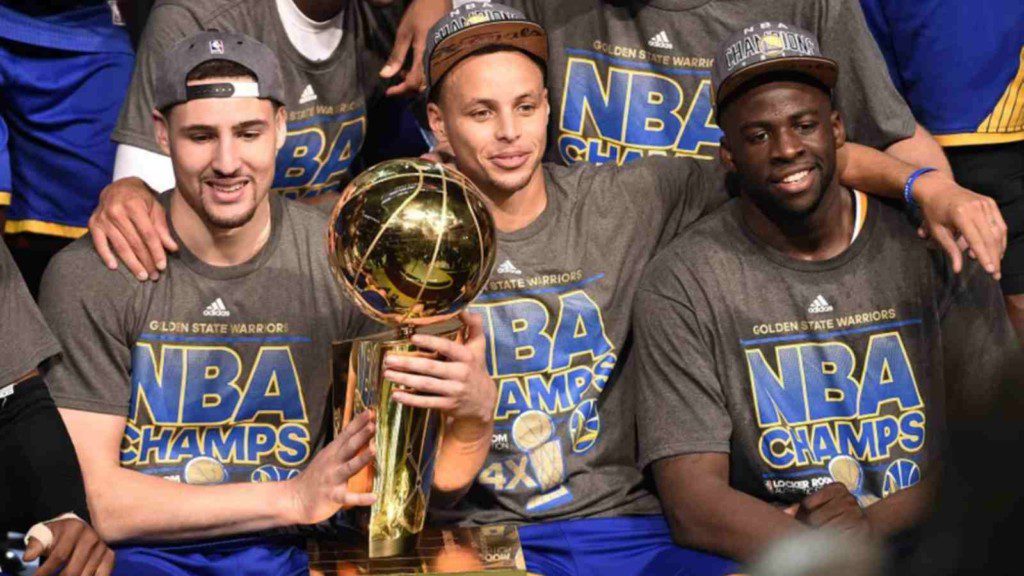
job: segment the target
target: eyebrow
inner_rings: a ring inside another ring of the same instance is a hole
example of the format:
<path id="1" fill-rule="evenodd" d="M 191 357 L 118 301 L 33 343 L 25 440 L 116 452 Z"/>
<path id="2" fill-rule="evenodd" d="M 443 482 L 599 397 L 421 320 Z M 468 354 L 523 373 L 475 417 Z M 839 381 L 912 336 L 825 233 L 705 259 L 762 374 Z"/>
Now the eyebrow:
<path id="1" fill-rule="evenodd" d="M 809 107 L 797 111 L 787 116 L 787 120 L 791 121 L 795 119 L 815 113 L 817 109 L 814 107 Z M 770 122 L 762 120 L 753 120 L 741 124 L 740 129 L 746 129 L 752 127 L 765 126 L 770 125 Z"/>
<path id="2" fill-rule="evenodd" d="M 492 104 L 496 102 L 496 99 L 485 98 L 475 98 L 467 102 L 465 106 L 469 106 L 477 104 Z M 515 96 L 513 100 L 517 101 L 530 97 L 540 98 L 540 93 L 529 91 L 525 91 Z"/>
<path id="3" fill-rule="evenodd" d="M 254 128 L 263 128 L 269 126 L 268 121 L 257 119 L 243 122 L 233 125 L 232 129 L 236 131 Z M 219 128 L 216 126 L 202 124 L 193 124 L 182 127 L 182 131 L 215 131 Z"/>

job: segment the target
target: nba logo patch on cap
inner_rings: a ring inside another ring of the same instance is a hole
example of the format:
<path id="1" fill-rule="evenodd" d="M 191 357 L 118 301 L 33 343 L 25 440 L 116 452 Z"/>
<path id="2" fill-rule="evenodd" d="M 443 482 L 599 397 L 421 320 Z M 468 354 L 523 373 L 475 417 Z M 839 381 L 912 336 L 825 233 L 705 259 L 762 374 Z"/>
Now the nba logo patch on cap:
<path id="1" fill-rule="evenodd" d="M 209 48 L 210 54 L 224 54 L 224 44 L 222 40 L 219 39 L 209 40 Z"/>

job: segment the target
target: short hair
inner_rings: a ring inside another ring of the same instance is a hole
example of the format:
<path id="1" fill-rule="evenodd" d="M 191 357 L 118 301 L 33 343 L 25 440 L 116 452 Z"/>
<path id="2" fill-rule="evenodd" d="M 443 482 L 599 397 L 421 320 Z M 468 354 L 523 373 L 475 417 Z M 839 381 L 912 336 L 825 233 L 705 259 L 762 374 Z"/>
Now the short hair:
<path id="1" fill-rule="evenodd" d="M 528 57 L 532 62 L 538 66 L 542 74 L 542 83 L 546 88 L 547 80 L 547 70 L 546 63 L 540 58 L 533 54 L 512 45 L 504 45 L 499 44 L 484 47 L 471 53 L 460 60 L 460 62 L 474 56 L 510 51 L 519 53 Z M 428 101 L 436 104 L 441 100 L 444 86 L 448 78 L 451 71 L 456 66 L 452 66 L 435 82 L 434 86 L 429 89 Z"/>
<path id="2" fill-rule="evenodd" d="M 259 82 L 256 74 L 247 67 L 236 62 L 222 59 L 212 59 L 199 64 L 186 75 L 186 82 L 206 80 L 216 78 L 247 78 L 254 82 Z M 178 104 L 173 104 L 158 111 L 167 119 L 170 110 Z M 275 113 L 282 104 L 272 101 Z"/>

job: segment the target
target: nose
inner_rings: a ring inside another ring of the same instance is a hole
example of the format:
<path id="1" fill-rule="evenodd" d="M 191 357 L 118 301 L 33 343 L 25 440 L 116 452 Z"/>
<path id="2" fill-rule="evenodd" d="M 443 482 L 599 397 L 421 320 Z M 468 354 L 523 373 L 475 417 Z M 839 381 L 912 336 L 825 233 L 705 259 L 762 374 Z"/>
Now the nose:
<path id="1" fill-rule="evenodd" d="M 211 168 L 219 174 L 227 176 L 233 175 L 241 169 L 241 157 L 238 151 L 236 139 L 230 136 L 219 138 L 216 153 L 212 163 Z"/>
<path id="2" fill-rule="evenodd" d="M 521 134 L 521 130 L 518 119 L 512 110 L 507 110 L 498 115 L 496 131 L 496 138 L 501 141 L 512 142 L 519 138 Z"/>
<path id="3" fill-rule="evenodd" d="M 800 156 L 804 151 L 804 144 L 802 138 L 793 130 L 789 128 L 782 128 L 773 140 L 771 151 L 773 160 L 784 162 L 792 161 Z"/>

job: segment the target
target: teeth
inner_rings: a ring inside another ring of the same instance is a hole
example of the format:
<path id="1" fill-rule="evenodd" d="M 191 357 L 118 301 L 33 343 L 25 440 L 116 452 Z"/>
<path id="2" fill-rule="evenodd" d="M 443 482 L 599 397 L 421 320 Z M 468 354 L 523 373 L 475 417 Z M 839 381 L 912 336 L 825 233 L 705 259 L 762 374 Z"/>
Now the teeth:
<path id="1" fill-rule="evenodd" d="M 214 184 L 211 185 L 219 190 L 230 193 L 239 190 L 245 183 L 240 183 L 230 186 L 225 186 Z"/>
<path id="2" fill-rule="evenodd" d="M 803 179 L 809 172 L 809 170 L 804 170 L 793 174 L 783 179 L 783 182 L 788 183 L 793 183 Z"/>

